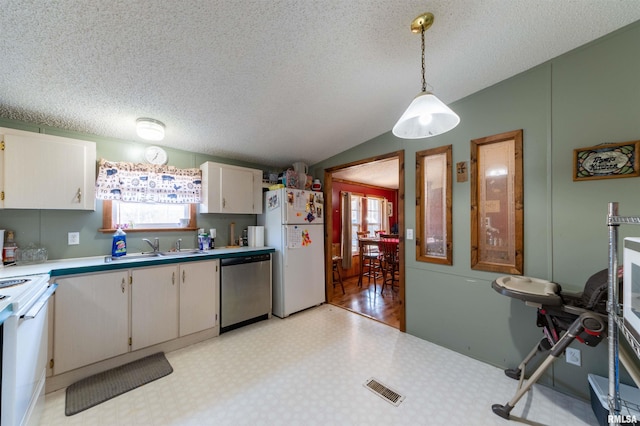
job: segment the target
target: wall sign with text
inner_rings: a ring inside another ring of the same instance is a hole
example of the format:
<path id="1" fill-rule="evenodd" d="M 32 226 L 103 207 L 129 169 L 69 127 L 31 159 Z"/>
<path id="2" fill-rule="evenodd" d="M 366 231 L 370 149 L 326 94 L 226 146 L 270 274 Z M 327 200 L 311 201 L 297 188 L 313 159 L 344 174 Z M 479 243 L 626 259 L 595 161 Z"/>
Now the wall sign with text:
<path id="1" fill-rule="evenodd" d="M 638 151 L 640 147 L 640 141 L 634 141 L 630 142 L 606 144 L 574 150 L 574 164 L 573 181 L 613 178 L 635 177 L 640 175 L 640 168 L 638 155 Z"/>

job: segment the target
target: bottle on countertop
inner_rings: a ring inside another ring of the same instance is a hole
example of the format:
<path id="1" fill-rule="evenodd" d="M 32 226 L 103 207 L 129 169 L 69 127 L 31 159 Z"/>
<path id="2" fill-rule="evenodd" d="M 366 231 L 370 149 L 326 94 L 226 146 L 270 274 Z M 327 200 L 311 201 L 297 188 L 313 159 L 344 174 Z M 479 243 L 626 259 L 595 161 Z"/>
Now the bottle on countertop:
<path id="1" fill-rule="evenodd" d="M 15 257 L 16 251 L 18 248 L 17 244 L 15 241 L 15 235 L 14 231 L 6 230 L 6 240 L 3 247 L 3 254 L 2 256 L 4 265 L 15 263 L 16 258 Z"/>
<path id="2" fill-rule="evenodd" d="M 210 241 L 209 236 L 205 231 L 204 228 L 200 228 L 198 232 L 198 248 L 199 250 L 204 251 L 209 250 Z"/>
<path id="3" fill-rule="evenodd" d="M 126 234 L 119 226 L 114 234 L 112 240 L 112 257 L 118 257 L 126 255 Z"/>

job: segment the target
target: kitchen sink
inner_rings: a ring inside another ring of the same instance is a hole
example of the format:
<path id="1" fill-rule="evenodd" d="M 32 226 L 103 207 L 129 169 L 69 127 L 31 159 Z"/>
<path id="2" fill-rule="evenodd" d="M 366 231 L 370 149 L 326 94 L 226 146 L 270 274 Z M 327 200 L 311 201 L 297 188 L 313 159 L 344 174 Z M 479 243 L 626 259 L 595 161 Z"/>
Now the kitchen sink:
<path id="1" fill-rule="evenodd" d="M 205 252 L 195 249 L 186 249 L 184 250 L 176 251 L 160 252 L 156 253 L 157 255 L 161 257 L 168 256 L 182 256 L 194 254 L 200 254 Z"/>
<path id="2" fill-rule="evenodd" d="M 204 252 L 197 249 L 186 249 L 178 251 L 150 252 L 144 253 L 128 254 L 124 256 L 118 257 L 109 256 L 105 257 L 105 262 L 108 263 L 114 261 L 129 261 L 152 258 L 172 257 L 185 256 L 204 253 Z"/>
<path id="3" fill-rule="evenodd" d="M 117 257 L 111 256 L 105 257 L 105 262 L 118 261 L 133 260 L 149 258 L 157 257 L 161 257 L 162 254 L 159 252 L 151 252 L 147 253 L 129 254 L 122 256 Z"/>

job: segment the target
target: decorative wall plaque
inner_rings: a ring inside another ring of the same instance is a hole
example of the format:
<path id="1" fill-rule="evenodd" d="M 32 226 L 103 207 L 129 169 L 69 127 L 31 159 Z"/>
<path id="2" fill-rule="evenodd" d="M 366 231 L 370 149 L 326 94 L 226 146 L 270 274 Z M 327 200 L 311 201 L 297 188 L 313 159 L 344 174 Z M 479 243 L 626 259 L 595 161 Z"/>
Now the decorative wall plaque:
<path id="1" fill-rule="evenodd" d="M 574 158 L 573 181 L 613 178 L 636 177 L 640 175 L 640 171 L 638 153 L 640 146 L 640 141 L 630 141 L 632 142 L 605 144 L 584 148 L 574 149 Z"/>

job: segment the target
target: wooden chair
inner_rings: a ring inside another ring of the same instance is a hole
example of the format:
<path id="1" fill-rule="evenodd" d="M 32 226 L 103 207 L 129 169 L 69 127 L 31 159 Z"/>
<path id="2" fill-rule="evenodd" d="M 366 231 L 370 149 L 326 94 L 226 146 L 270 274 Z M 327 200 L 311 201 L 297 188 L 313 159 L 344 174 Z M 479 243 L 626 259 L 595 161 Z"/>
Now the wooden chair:
<path id="1" fill-rule="evenodd" d="M 362 272 L 362 278 L 367 277 L 370 284 L 372 276 L 374 279 L 374 291 L 377 291 L 377 278 L 381 278 L 382 276 L 379 260 L 379 251 L 377 246 L 373 245 L 366 245 L 362 254 L 362 264 L 360 269 Z M 369 237 L 369 232 L 359 231 L 357 233 L 358 239 Z"/>
<path id="2" fill-rule="evenodd" d="M 383 272 L 382 271 L 383 279 L 381 294 L 382 295 L 386 286 L 391 285 L 392 293 L 395 285 L 398 281 L 397 273 L 399 275 L 399 258 L 398 254 L 399 240 L 399 236 L 394 234 L 381 234 L 379 245 L 381 253 L 380 256 Z"/>
<path id="3" fill-rule="evenodd" d="M 373 276 L 374 286 L 374 291 L 378 290 L 377 289 L 377 279 L 382 277 L 382 271 L 380 259 L 380 252 L 378 246 L 369 244 L 365 246 L 365 250 L 363 254 L 363 277 L 368 277 L 368 283 L 371 284 L 371 279 Z"/>
<path id="4" fill-rule="evenodd" d="M 336 283 L 340 284 L 343 294 L 345 294 L 345 291 L 341 274 L 342 264 L 341 266 L 342 261 L 342 257 L 340 254 L 340 244 L 332 244 L 332 282 L 334 290 Z"/>

